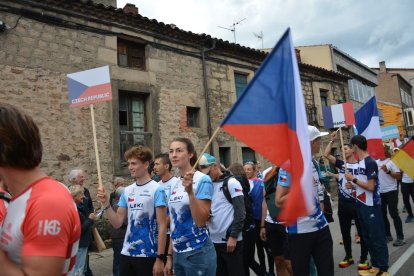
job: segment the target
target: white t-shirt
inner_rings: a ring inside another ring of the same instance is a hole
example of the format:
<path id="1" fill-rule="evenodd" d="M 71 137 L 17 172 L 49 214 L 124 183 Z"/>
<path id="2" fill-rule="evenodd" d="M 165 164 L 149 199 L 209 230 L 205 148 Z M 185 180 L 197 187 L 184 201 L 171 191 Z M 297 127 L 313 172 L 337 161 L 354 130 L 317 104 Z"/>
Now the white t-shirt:
<path id="1" fill-rule="evenodd" d="M 381 169 L 382 165 L 386 165 L 387 169 L 388 170 L 394 173 L 399 172 L 400 172 L 399 168 L 388 158 L 384 160 L 376 160 L 376 161 L 378 165 L 378 176 L 380 188 L 380 193 L 386 193 L 388 192 L 397 190 L 397 180 L 389 174 L 388 174 Z"/>
<path id="2" fill-rule="evenodd" d="M 354 176 L 359 180 L 366 183 L 370 180 L 375 181 L 374 191 L 370 191 L 363 188 L 356 184 L 356 193 L 357 205 L 376 206 L 381 204 L 381 200 L 379 192 L 378 175 L 378 166 L 375 160 L 371 157 L 367 157 L 357 163 L 359 164 L 358 168 L 358 176 Z"/>
<path id="3" fill-rule="evenodd" d="M 296 223 L 287 227 L 288 233 L 291 234 L 299 234 L 306 233 L 315 232 L 329 225 L 328 224 L 320 206 L 321 197 L 320 196 L 321 185 L 317 171 L 312 161 L 313 178 L 314 182 L 314 192 L 315 208 L 312 213 L 312 215 L 298 218 Z M 279 172 L 279 176 L 278 185 L 284 186 L 289 188 L 291 184 L 291 175 L 286 171 L 280 168 Z M 323 189 L 322 191 L 322 200 L 323 198 Z"/>
<path id="4" fill-rule="evenodd" d="M 406 183 L 413 183 L 414 181 L 413 179 L 409 177 L 406 173 L 403 173 L 401 182 Z"/>
<path id="5" fill-rule="evenodd" d="M 158 248 L 158 225 L 156 219 L 156 207 L 166 207 L 167 205 L 165 192 L 163 187 L 156 182 L 152 180 L 143 185 L 138 185 L 134 183 L 125 188 L 124 192 L 121 195 L 118 206 L 127 209 L 128 225 L 121 254 L 126 256 L 137 257 L 156 257 Z"/>
<path id="6" fill-rule="evenodd" d="M 213 182 L 214 190 L 211 208 L 211 213 L 212 215 L 209 222 L 208 227 L 210 233 L 210 237 L 213 243 L 226 243 L 226 233 L 233 221 L 234 215 L 234 209 L 232 204 L 228 201 L 223 192 L 223 180 L 218 182 Z M 228 188 L 231 198 L 234 198 L 238 196 L 243 196 L 243 191 L 240 183 L 233 177 L 231 177 L 228 182 Z M 240 232 L 237 239 L 238 241 L 242 240 L 242 232 Z"/>
<path id="7" fill-rule="evenodd" d="M 173 250 L 180 253 L 192 251 L 203 247 L 208 240 L 208 232 L 206 226 L 200 227 L 197 226 L 192 217 L 188 193 L 184 190 L 181 179 L 173 186 L 171 186 L 171 191 L 169 203 L 171 238 L 173 242 Z M 213 192 L 213 185 L 210 177 L 198 171 L 196 171 L 193 177 L 193 188 L 194 194 L 197 199 L 212 200 Z"/>

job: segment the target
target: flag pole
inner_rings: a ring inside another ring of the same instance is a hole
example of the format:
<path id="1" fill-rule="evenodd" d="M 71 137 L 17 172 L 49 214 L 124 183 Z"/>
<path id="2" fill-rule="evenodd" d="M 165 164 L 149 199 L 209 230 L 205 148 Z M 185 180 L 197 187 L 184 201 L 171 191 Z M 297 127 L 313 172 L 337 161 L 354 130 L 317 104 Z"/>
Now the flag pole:
<path id="1" fill-rule="evenodd" d="M 342 131 L 342 127 L 340 127 L 339 130 L 340 136 L 341 148 L 343 160 L 345 168 L 345 173 L 347 170 L 347 161 L 345 155 L 344 143 L 343 138 Z"/>
<path id="2" fill-rule="evenodd" d="M 216 137 L 220 130 L 221 128 L 219 127 L 221 126 L 217 127 L 209 141 L 207 143 L 203 150 L 201 151 L 197 160 L 195 164 L 193 165 L 192 170 L 194 170 L 198 165 L 204 152 L 205 152 L 212 142 L 215 137 Z"/>
<path id="3" fill-rule="evenodd" d="M 92 121 L 92 126 L 94 143 L 95 155 L 97 168 L 98 180 L 98 188 L 101 189 L 103 188 L 101 173 L 99 156 L 98 145 L 97 140 L 95 123 L 94 108 L 93 104 L 90 104 L 90 108 Z"/>

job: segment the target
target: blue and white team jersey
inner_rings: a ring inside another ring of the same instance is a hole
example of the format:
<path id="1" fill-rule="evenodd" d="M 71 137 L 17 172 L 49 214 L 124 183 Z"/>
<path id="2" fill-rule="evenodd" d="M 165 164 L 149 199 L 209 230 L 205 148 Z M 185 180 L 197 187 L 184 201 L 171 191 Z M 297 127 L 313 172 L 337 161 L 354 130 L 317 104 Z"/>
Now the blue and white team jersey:
<path id="1" fill-rule="evenodd" d="M 192 217 L 189 202 L 189 197 L 182 184 L 181 178 L 175 185 L 171 187 L 171 192 L 168 205 L 169 205 L 170 219 L 171 238 L 173 242 L 173 248 L 175 252 L 189 252 L 201 248 L 208 240 L 208 232 L 206 226 L 200 227 L 197 226 Z M 212 200 L 213 194 L 213 185 L 210 177 L 198 171 L 196 171 L 193 177 L 193 189 L 195 197 L 200 200 Z"/>
<path id="2" fill-rule="evenodd" d="M 379 190 L 378 173 L 378 167 L 376 162 L 373 158 L 369 156 L 358 162 L 359 165 L 358 170 L 358 176 L 354 176 L 359 180 L 366 183 L 370 180 L 375 180 L 375 187 L 373 192 L 369 191 L 363 188 L 356 184 L 356 191 L 357 205 L 376 206 L 381 204 L 381 199 Z"/>
<path id="3" fill-rule="evenodd" d="M 156 257 L 158 248 L 158 225 L 156 219 L 156 207 L 167 207 L 167 202 L 165 193 L 163 187 L 156 182 L 152 180 L 143 185 L 138 185 L 134 183 L 126 187 L 120 198 L 118 205 L 119 207 L 127 209 L 128 225 L 121 254 L 124 255 L 134 257 Z"/>
<path id="4" fill-rule="evenodd" d="M 171 187 L 175 185 L 176 183 L 180 181 L 180 179 L 178 177 L 172 176 L 168 181 L 164 182 L 161 180 L 157 183 L 159 184 L 163 187 L 164 187 L 165 192 L 167 200 L 168 202 L 171 192 Z"/>
<path id="5" fill-rule="evenodd" d="M 213 243 L 227 243 L 227 236 L 226 238 L 227 231 L 233 222 L 234 216 L 234 209 L 232 204 L 228 201 L 223 192 L 223 185 L 224 181 L 221 180 L 213 183 L 214 189 L 213 198 L 211 208 L 211 213 L 212 215 L 208 224 L 208 228 L 210 233 L 210 237 Z M 230 177 L 228 181 L 228 188 L 231 198 L 234 198 L 238 196 L 243 196 L 243 191 L 240 183 L 234 177 Z M 238 236 L 237 241 L 242 240 L 242 232 L 240 232 Z"/>
<path id="6" fill-rule="evenodd" d="M 335 167 L 339 168 L 338 189 L 339 200 L 343 201 L 352 202 L 356 202 L 356 190 L 352 189 L 347 189 L 346 186 L 347 181 L 345 178 L 345 170 L 344 161 L 337 159 L 336 160 Z M 347 163 L 347 168 L 348 172 L 352 174 L 356 177 L 358 174 L 358 167 L 359 167 L 358 163 Z"/>
<path id="7" fill-rule="evenodd" d="M 323 198 L 323 189 L 319 179 L 319 174 L 312 161 L 313 174 L 314 184 L 314 192 L 315 208 L 310 216 L 302 217 L 298 218 L 296 224 L 287 227 L 288 234 L 299 234 L 306 233 L 315 232 L 327 226 L 328 224 L 324 215 L 321 209 L 319 202 L 321 199 L 321 193 Z M 278 185 L 286 187 L 290 187 L 291 179 L 291 175 L 286 171 L 280 168 L 279 172 L 279 176 Z"/>

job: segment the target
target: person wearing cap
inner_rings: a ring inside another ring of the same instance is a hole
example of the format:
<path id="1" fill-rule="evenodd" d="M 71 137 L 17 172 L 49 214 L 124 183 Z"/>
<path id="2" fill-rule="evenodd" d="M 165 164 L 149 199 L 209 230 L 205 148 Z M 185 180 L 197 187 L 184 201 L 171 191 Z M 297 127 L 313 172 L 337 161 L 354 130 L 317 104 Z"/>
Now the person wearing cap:
<path id="1" fill-rule="evenodd" d="M 296 223 L 287 227 L 288 237 L 288 250 L 294 276 L 295 275 L 303 276 L 310 274 L 310 265 L 306 265 L 313 259 L 318 275 L 330 276 L 334 274 L 333 247 L 333 243 L 332 238 L 327 221 L 323 214 L 323 189 L 320 181 L 318 164 L 314 160 L 308 165 L 312 166 L 313 185 L 314 189 L 315 208 L 312 214 L 308 216 L 298 218 Z M 287 197 L 291 183 L 291 176 L 286 170 L 280 169 L 276 192 L 276 204 L 282 208 Z M 308 126 L 308 132 L 310 140 L 311 154 L 315 155 L 319 153 L 321 142 L 321 137 L 327 135 L 329 132 L 320 132 L 315 126 Z"/>
<path id="2" fill-rule="evenodd" d="M 172 164 L 179 172 L 181 176 L 178 182 L 171 186 L 171 194 L 168 202 L 170 221 L 171 238 L 167 256 L 167 260 L 164 271 L 165 275 L 198 275 L 213 276 L 216 272 L 217 261 L 215 248 L 209 236 L 206 224 L 210 218 L 211 200 L 212 202 L 214 188 L 210 177 L 197 170 L 193 170 L 193 167 L 197 161 L 197 155 L 194 145 L 189 139 L 180 137 L 175 139 L 170 143 L 169 157 Z"/>
<path id="3" fill-rule="evenodd" d="M 244 196 L 241 184 L 227 172 L 223 173 L 215 157 L 207 153 L 204 153 L 199 163 L 201 171 L 205 174 L 210 176 L 213 182 L 214 190 L 211 208 L 211 217 L 208 226 L 210 237 L 215 246 L 217 257 L 217 267 L 216 276 L 224 276 L 226 275 L 235 276 L 244 275 L 244 267 L 240 265 L 243 261 L 243 252 L 242 233 L 245 216 Z M 231 202 L 225 197 L 223 185 L 227 180 L 227 187 L 231 198 Z"/>
<path id="4" fill-rule="evenodd" d="M 353 189 L 346 189 L 345 168 L 345 162 L 331 155 L 332 145 L 334 144 L 337 137 L 337 131 L 331 133 L 331 139 L 324 151 L 324 157 L 328 159 L 330 163 L 334 164 L 339 170 L 338 175 L 338 215 L 343 244 L 345 252 L 345 257 L 339 264 L 339 268 L 345 268 L 355 263 L 352 256 L 352 244 L 351 233 L 352 221 L 355 221 L 358 232 L 360 232 L 360 224 L 357 218 L 356 203 L 355 193 Z M 358 163 L 356 159 L 351 145 L 344 143 L 343 148 L 345 153 L 346 165 L 347 170 L 356 176 L 358 173 Z M 360 240 L 361 252 L 360 260 L 358 264 L 358 269 L 369 269 L 368 258 L 368 250 L 363 239 Z"/>
<path id="5" fill-rule="evenodd" d="M 351 189 L 355 189 L 357 202 L 357 211 L 358 219 L 361 225 L 361 230 L 360 234 L 367 245 L 371 260 L 372 268 L 367 270 L 360 270 L 359 275 L 373 275 L 384 276 L 389 275 L 388 271 L 388 250 L 386 242 L 385 229 L 382 215 L 378 176 L 378 166 L 375 160 L 367 153 L 367 139 L 361 135 L 357 135 L 352 138 L 350 142 L 360 161 L 358 163 L 358 174 L 353 174 L 349 172 L 344 173 L 347 181 L 346 188 Z"/>

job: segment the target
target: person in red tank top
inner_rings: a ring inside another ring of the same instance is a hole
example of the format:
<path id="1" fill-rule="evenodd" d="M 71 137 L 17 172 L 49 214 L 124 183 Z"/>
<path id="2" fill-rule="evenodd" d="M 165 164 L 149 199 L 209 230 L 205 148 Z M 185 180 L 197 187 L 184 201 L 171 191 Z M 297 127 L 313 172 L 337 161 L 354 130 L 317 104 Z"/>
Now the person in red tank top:
<path id="1" fill-rule="evenodd" d="M 32 118 L 15 107 L 5 103 L 0 103 L 0 173 L 12 196 L 0 235 L 0 266 L 2 275 L 71 275 L 76 258 L 80 234 L 80 222 L 76 207 L 66 186 L 48 177 L 39 167 L 42 157 L 42 145 L 39 130 Z"/>

